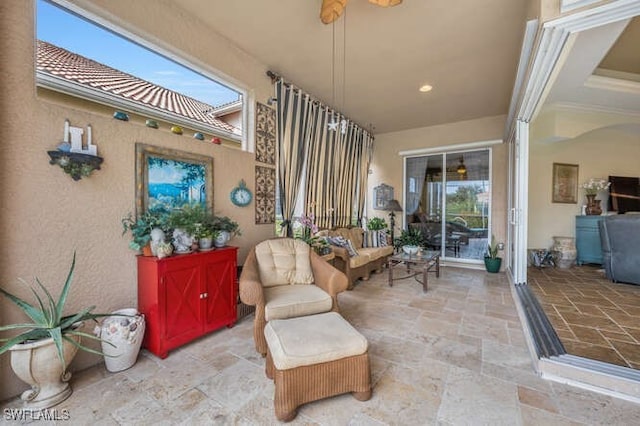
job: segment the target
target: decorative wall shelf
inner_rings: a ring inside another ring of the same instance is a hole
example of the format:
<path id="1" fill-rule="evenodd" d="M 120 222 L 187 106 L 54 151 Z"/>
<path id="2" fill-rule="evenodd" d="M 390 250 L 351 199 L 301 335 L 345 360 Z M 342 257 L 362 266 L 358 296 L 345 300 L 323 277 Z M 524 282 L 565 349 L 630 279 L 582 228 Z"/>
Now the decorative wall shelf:
<path id="1" fill-rule="evenodd" d="M 76 181 L 88 176 L 95 170 L 100 170 L 100 165 L 103 161 L 102 157 L 87 154 L 68 152 L 58 150 L 56 151 L 48 151 L 48 155 L 50 156 L 50 164 L 53 165 L 57 164 L 68 174 Z"/>

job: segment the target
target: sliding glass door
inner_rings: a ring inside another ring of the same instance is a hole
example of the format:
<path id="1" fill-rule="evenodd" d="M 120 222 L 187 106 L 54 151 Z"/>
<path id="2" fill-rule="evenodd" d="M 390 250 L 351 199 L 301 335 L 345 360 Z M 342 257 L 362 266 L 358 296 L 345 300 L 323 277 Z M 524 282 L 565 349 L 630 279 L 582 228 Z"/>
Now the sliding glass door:
<path id="1" fill-rule="evenodd" d="M 443 257 L 466 261 L 481 261 L 484 257 L 490 233 L 490 204 L 491 198 L 490 175 L 490 149 L 444 153 L 406 158 L 405 167 L 405 227 L 419 229 L 428 248 L 441 251 Z"/>

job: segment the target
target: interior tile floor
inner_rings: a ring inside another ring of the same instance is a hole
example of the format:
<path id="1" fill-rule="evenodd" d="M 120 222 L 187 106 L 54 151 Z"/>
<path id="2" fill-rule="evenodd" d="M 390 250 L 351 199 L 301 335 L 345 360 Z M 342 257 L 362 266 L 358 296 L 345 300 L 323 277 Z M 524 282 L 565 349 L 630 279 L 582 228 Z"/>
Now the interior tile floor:
<path id="1" fill-rule="evenodd" d="M 369 401 L 361 402 L 347 394 L 307 404 L 301 407 L 293 424 L 323 425 L 523 425 L 640 424 L 640 404 L 542 379 L 535 372 L 505 274 L 489 274 L 483 271 L 443 267 L 439 279 L 430 273 L 428 293 L 423 293 L 422 286 L 412 278 L 397 281 L 388 288 L 386 271 L 339 295 L 342 314 L 369 339 L 374 394 Z M 246 317 L 230 329 L 220 330 L 172 352 L 164 361 L 144 351 L 135 366 L 123 372 L 109 374 L 102 364 L 75 374 L 72 379 L 73 395 L 56 408 L 69 410 L 70 421 L 59 423 L 109 425 L 231 424 L 254 425 L 277 424 L 273 409 L 273 383 L 264 375 L 264 360 L 254 350 L 252 338 L 252 317 Z M 0 409 L 20 405 L 18 400 L 0 403 Z"/>
<path id="2" fill-rule="evenodd" d="M 550 267 L 541 269 L 530 267 L 528 271 L 528 283 L 554 328 L 568 354 L 597 360 L 630 368 L 640 369 L 640 286 L 609 282 L 600 266 L 584 265 L 563 269 Z"/>

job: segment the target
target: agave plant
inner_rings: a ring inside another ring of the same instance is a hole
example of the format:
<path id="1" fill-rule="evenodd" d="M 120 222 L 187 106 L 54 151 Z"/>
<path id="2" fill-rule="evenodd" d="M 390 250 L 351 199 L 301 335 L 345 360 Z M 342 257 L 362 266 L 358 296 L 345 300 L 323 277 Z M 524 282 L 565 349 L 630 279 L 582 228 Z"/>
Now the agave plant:
<path id="1" fill-rule="evenodd" d="M 50 293 L 36 276 L 37 287 L 29 286 L 38 304 L 31 304 L 1 288 L 0 293 L 2 294 L 20 308 L 33 322 L 27 323 L 18 323 L 0 327 L 0 331 L 20 329 L 28 330 L 14 337 L 6 339 L 0 339 L 1 342 L 6 342 L 0 348 L 0 355 L 16 344 L 31 342 L 48 338 L 52 338 L 56 346 L 58 354 L 64 369 L 65 363 L 63 352 L 63 339 L 85 351 L 101 355 L 102 353 L 85 346 L 68 336 L 74 335 L 100 341 L 96 336 L 82 332 L 77 329 L 80 322 L 107 316 L 112 314 L 94 314 L 95 305 L 84 309 L 77 313 L 69 315 L 62 315 L 69 292 L 75 266 L 76 256 L 74 251 L 72 264 L 58 300 L 56 302 Z M 28 285 L 25 281 L 20 279 L 21 283 Z"/>

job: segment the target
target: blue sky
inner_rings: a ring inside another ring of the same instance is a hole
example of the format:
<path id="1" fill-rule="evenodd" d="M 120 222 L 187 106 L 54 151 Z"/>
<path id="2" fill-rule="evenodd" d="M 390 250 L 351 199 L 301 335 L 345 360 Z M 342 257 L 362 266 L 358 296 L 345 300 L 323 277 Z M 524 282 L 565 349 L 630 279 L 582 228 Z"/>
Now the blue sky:
<path id="1" fill-rule="evenodd" d="M 207 78 L 140 46 L 42 0 L 37 0 L 37 38 L 43 40 L 63 48 L 169 89 L 173 90 L 215 106 L 230 102 L 238 99 L 238 93 L 218 84 Z"/>

